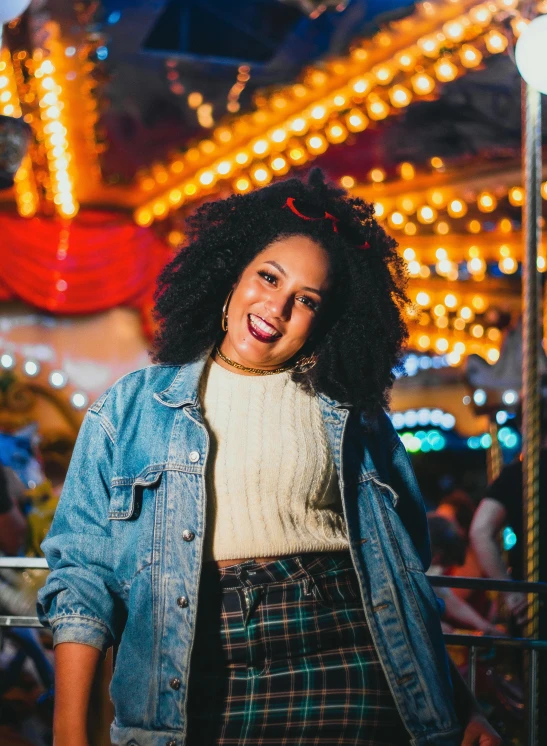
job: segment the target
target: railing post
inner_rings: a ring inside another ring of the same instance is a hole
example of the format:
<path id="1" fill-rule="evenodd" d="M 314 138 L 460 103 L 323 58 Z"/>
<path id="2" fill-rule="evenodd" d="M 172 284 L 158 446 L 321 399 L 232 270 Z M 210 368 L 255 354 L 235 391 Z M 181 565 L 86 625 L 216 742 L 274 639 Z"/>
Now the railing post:
<path id="1" fill-rule="evenodd" d="M 541 439 L 540 426 L 540 392 L 538 368 L 538 355 L 541 338 L 541 303 L 540 280 L 537 264 L 537 255 L 540 233 L 541 201 L 540 192 L 541 164 L 541 93 L 522 81 L 522 143 L 523 183 L 525 187 L 525 199 L 523 211 L 523 232 L 524 236 L 522 285 L 523 339 L 522 401 L 523 409 L 522 427 L 523 443 L 523 515 L 527 580 L 536 583 L 539 579 L 539 468 Z M 539 598 L 528 594 L 529 606 L 526 633 L 530 639 L 538 638 L 539 622 Z M 531 707 L 533 693 L 538 687 L 537 665 L 533 670 L 536 677 L 532 679 L 532 666 L 530 666 L 527 698 Z M 537 718 L 537 713 L 530 714 L 529 723 Z M 535 741 L 528 742 L 535 746 Z"/>
<path id="2" fill-rule="evenodd" d="M 474 695 L 476 692 L 476 676 L 477 654 L 477 649 L 475 646 L 471 646 L 469 650 L 468 657 L 468 684 L 471 691 Z"/>

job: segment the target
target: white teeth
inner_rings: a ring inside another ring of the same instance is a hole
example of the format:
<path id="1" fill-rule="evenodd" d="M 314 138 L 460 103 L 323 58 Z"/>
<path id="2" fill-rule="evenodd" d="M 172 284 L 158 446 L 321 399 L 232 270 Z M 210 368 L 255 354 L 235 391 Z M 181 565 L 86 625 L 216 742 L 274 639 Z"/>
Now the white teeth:
<path id="1" fill-rule="evenodd" d="M 277 336 L 281 336 L 279 332 L 256 315 L 250 314 L 249 317 L 252 326 L 258 329 L 263 333 L 273 337 Z"/>

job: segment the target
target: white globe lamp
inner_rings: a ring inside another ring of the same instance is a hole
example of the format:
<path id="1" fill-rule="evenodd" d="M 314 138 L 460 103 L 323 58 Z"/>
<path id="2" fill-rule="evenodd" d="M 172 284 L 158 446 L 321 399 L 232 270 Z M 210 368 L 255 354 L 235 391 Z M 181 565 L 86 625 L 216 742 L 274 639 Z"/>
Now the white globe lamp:
<path id="1" fill-rule="evenodd" d="M 0 3 L 0 25 L 6 24 L 22 15 L 29 6 L 31 1 L 32 0 L 2 0 Z"/>
<path id="2" fill-rule="evenodd" d="M 516 64 L 520 74 L 527 84 L 544 94 L 547 95 L 547 15 L 543 15 L 534 19 L 522 32 L 516 44 L 515 55 Z"/>

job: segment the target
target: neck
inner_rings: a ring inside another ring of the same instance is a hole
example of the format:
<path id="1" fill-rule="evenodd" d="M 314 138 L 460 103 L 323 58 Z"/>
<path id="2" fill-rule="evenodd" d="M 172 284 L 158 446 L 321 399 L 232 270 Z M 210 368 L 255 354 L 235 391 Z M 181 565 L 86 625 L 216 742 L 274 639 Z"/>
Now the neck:
<path id="1" fill-rule="evenodd" d="M 290 365 L 287 361 L 283 363 L 275 364 L 252 364 L 248 361 L 242 359 L 234 350 L 225 336 L 221 344 L 214 348 L 212 355 L 216 363 L 220 366 L 226 369 L 241 375 L 252 376 L 258 376 L 284 372 L 290 369 Z M 219 350 L 226 359 L 223 359 L 218 353 Z"/>

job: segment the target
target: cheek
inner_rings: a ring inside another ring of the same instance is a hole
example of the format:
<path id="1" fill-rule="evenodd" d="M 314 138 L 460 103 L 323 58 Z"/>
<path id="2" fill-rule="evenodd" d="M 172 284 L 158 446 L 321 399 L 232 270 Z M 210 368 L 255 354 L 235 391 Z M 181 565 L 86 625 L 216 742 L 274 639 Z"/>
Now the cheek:
<path id="1" fill-rule="evenodd" d="M 248 282 L 239 286 L 233 297 L 234 302 L 234 306 L 242 312 L 246 312 L 247 306 L 260 300 L 262 293 L 258 283 L 252 282 Z"/>
<path id="2" fill-rule="evenodd" d="M 301 309 L 300 311 L 294 314 L 291 325 L 291 336 L 293 336 L 301 341 L 305 341 L 308 338 L 312 331 L 314 326 L 315 318 L 312 314 L 305 309 Z"/>

